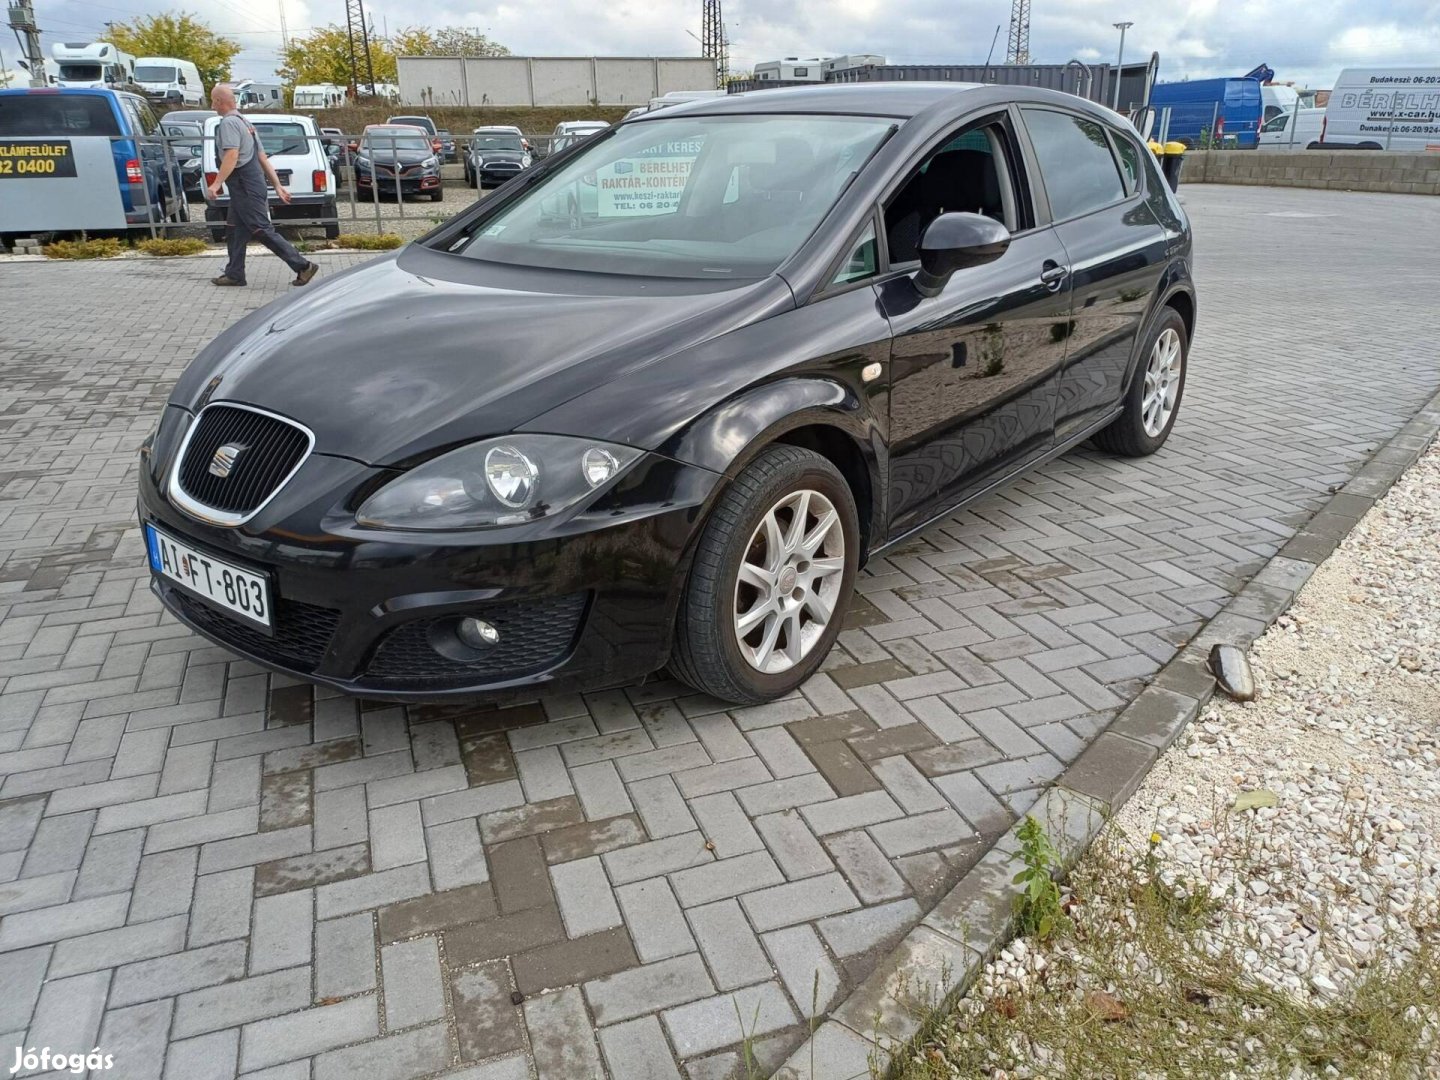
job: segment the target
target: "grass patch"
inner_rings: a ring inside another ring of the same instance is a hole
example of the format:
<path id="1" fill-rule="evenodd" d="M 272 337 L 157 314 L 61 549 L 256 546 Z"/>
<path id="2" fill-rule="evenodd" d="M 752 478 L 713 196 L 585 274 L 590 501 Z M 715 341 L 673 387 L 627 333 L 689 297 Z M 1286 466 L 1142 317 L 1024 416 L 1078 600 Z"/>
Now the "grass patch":
<path id="1" fill-rule="evenodd" d="M 924 1038 L 896 1061 L 889 1074 L 897 1080 L 955 1080 L 972 1077 L 1116 1078 L 1177 1077 L 1217 1080 L 1234 1077 L 1285 1080 L 1301 1077 L 1414 1078 L 1430 1076 L 1440 1063 L 1440 914 L 1433 910 L 1403 912 L 1409 946 L 1376 945 L 1379 959 L 1338 995 L 1299 998 L 1272 988 L 1249 974 L 1257 965 L 1244 954 L 1257 950 L 1261 964 L 1280 961 L 1242 920 L 1227 920 L 1223 904 L 1202 884 L 1177 881 L 1162 872 L 1153 845 L 1140 855 L 1112 830 L 1104 833 L 1072 874 L 1065 899 L 1070 930 L 1040 949 L 1046 964 L 1023 986 L 1011 983 L 961 1000 L 952 1013 L 926 1018 Z"/>
<path id="2" fill-rule="evenodd" d="M 342 234 L 329 243 L 332 248 L 353 248 L 363 250 L 392 250 L 402 246 L 405 242 L 401 236 L 394 234 Z"/>
<path id="3" fill-rule="evenodd" d="M 145 254 L 157 257 L 171 257 L 198 254 L 208 250 L 208 245 L 201 239 L 195 237 L 157 238 L 141 239 L 135 246 Z"/>
<path id="4" fill-rule="evenodd" d="M 123 249 L 121 241 L 116 237 L 57 241 L 42 247 L 42 252 L 47 258 L 71 260 L 85 260 L 111 258 L 120 255 Z"/>

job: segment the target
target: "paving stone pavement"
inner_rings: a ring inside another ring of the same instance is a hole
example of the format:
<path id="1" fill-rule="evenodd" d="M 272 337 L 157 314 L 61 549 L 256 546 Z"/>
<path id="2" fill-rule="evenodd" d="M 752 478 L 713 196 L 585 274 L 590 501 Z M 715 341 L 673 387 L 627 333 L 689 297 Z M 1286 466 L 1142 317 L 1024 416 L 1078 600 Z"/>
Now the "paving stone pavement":
<path id="1" fill-rule="evenodd" d="M 250 290 L 213 290 L 214 260 L 0 267 L 0 987 L 0 1052 L 19 1045 L 114 1055 L 108 1078 L 400 1079 L 721 1078 L 737 1074 L 742 1038 L 771 1066 L 844 995 L 1133 694 L 1440 383 L 1433 333 L 1433 244 L 1440 202 L 1413 197 L 1198 186 L 1185 193 L 1196 224 L 1201 323 L 1181 420 L 1165 452 L 1138 462 L 1078 451 L 961 513 L 867 569 L 835 655 L 801 693 L 772 705 L 732 710 L 668 682 L 505 707 L 384 707 L 313 691 L 233 658 L 174 624 L 152 599 L 134 517 L 135 454 L 175 376 L 203 342 L 241 313 L 289 290 L 280 263 L 260 256 Z M 327 274 L 355 260 L 327 256 Z"/>

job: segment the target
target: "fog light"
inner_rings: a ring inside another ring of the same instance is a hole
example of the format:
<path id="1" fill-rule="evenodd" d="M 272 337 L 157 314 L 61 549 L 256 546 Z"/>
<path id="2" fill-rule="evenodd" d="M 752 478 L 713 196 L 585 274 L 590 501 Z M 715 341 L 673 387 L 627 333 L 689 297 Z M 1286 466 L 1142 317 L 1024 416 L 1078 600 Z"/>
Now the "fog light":
<path id="1" fill-rule="evenodd" d="M 457 629 L 457 635 L 463 644 L 473 649 L 480 650 L 493 646 L 499 642 L 500 636 L 498 629 L 491 624 L 479 619 L 467 617 L 461 620 Z"/>

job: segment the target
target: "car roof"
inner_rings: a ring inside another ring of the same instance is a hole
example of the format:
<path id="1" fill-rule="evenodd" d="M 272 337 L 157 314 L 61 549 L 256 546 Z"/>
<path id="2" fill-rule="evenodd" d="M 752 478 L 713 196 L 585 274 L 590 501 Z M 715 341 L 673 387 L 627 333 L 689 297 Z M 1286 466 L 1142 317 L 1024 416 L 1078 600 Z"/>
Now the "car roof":
<path id="1" fill-rule="evenodd" d="M 870 115 L 909 118 L 940 102 L 986 88 L 983 84 L 956 82 L 878 82 L 872 83 L 825 84 L 765 89 L 675 104 L 637 117 L 632 122 L 643 122 L 653 117 L 706 114 L 807 113 L 847 115 Z"/>
<path id="2" fill-rule="evenodd" d="M 429 132 L 419 126 L 387 123 L 367 124 L 361 133 L 379 132 L 398 135 L 417 135 L 429 138 Z"/>

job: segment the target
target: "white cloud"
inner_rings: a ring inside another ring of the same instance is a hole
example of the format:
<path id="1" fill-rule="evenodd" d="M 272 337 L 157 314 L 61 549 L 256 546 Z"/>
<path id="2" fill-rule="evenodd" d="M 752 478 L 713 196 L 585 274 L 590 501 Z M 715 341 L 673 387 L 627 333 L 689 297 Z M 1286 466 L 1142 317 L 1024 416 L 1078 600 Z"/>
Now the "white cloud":
<path id="1" fill-rule="evenodd" d="M 1267 61 L 1281 78 L 1315 86 L 1330 86 L 1340 67 L 1360 63 L 1433 63 L 1440 50 L 1440 8 L 1431 0 L 1271 0 L 1260 5 L 1221 0 L 1033 0 L 1030 53 L 1038 61 L 1113 60 L 1120 35 L 1110 24 L 1123 18 L 1135 21 L 1126 38 L 1126 57 L 1133 60 L 1158 51 L 1162 79 L 1243 73 Z M 725 0 L 733 66 L 744 70 L 769 57 L 876 51 L 898 64 L 983 63 L 998 23 L 997 60 L 1003 57 L 1010 4 L 1005 0 Z M 471 26 L 524 55 L 695 55 L 700 27 L 700 0 L 618 0 L 598 5 L 586 0 L 548 0 L 543 4 L 456 0 L 417 5 L 411 0 L 369 0 L 366 7 L 377 30 L 416 24 Z M 264 77 L 273 70 L 280 43 L 277 0 L 40 0 L 38 14 L 48 42 L 103 36 L 103 21 L 174 7 L 192 10 L 244 44 L 236 74 Z M 344 21 L 342 0 L 284 0 L 292 33 L 317 24 Z"/>

